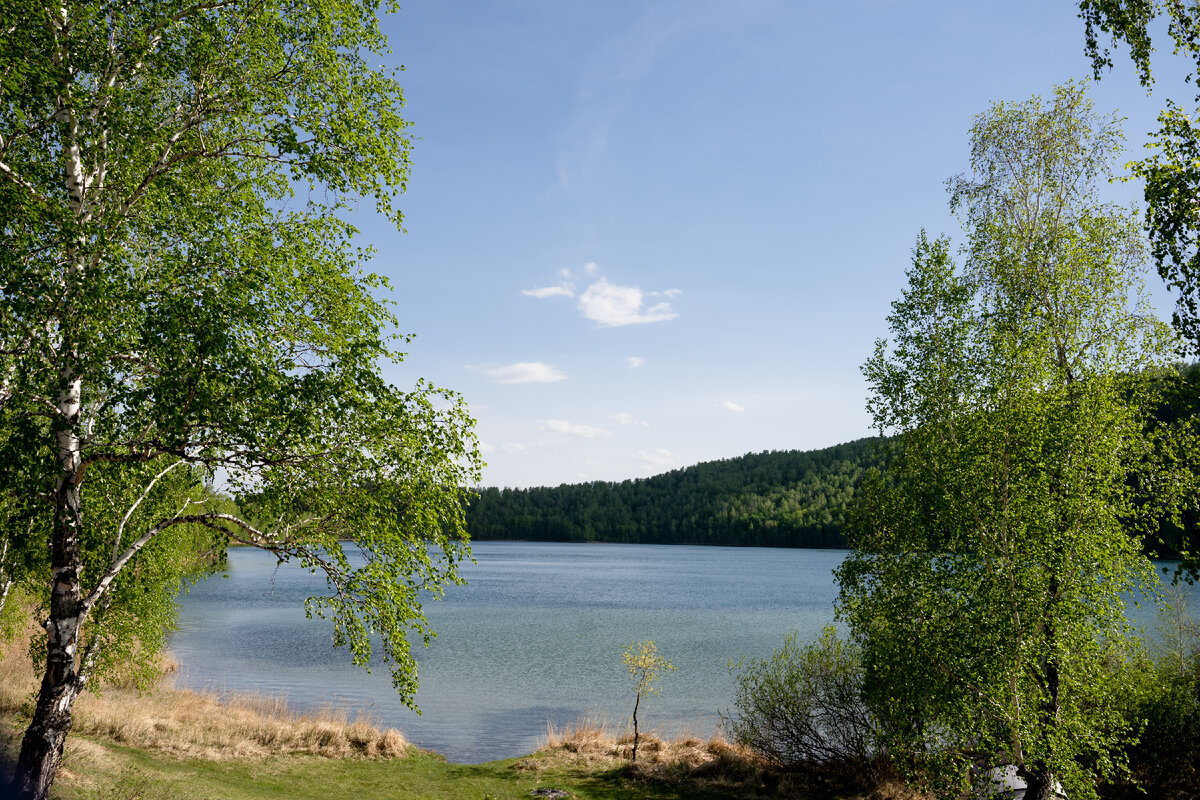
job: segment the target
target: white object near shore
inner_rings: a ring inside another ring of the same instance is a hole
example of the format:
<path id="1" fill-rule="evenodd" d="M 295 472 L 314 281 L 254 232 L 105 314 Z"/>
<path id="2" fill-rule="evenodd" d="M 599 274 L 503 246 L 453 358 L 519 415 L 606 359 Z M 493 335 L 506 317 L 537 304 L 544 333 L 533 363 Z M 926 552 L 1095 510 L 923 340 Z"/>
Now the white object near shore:
<path id="1" fill-rule="evenodd" d="M 976 797 L 983 798 L 989 798 L 998 797 L 1007 800 L 1024 800 L 1027 789 L 1027 782 L 1019 776 L 1015 765 L 1008 765 L 1003 767 L 996 767 L 991 770 L 976 783 L 975 789 Z M 1056 780 L 1054 788 L 1054 797 L 1058 800 L 1068 800 L 1061 785 Z"/>

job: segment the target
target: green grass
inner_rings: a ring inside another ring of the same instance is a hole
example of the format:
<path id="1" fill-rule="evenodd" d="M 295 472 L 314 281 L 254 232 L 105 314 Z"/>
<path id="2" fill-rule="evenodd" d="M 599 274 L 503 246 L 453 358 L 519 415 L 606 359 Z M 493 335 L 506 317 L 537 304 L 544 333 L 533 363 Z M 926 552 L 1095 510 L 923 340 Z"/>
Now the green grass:
<path id="1" fill-rule="evenodd" d="M 154 751 L 136 749 L 89 737 L 72 737 L 64 764 L 69 773 L 56 780 L 52 796 L 65 800 L 315 800 L 529 800 L 532 790 L 544 787 L 563 789 L 580 800 L 720 800 L 734 795 L 646 782 L 609 763 L 570 763 L 558 757 L 542 755 L 471 765 L 449 763 L 437 755 L 423 752 L 399 759 L 337 759 L 314 756 L 283 756 L 249 759 L 209 760 L 177 757 Z"/>

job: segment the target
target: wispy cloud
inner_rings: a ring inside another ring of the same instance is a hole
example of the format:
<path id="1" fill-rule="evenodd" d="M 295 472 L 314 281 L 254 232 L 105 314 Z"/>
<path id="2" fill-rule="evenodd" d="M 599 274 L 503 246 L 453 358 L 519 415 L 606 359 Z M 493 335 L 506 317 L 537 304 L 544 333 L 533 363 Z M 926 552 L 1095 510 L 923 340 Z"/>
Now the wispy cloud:
<path id="1" fill-rule="evenodd" d="M 726 400 L 718 403 L 717 408 L 734 412 L 744 412 L 746 408 L 734 402 Z"/>
<path id="2" fill-rule="evenodd" d="M 560 187 L 567 188 L 577 178 L 590 179 L 607 156 L 610 136 L 622 115 L 630 94 L 658 60 L 663 50 L 675 36 L 681 22 L 679 12 L 660 12 L 652 10 L 642 16 L 621 35 L 605 42 L 592 53 L 583 70 L 577 87 L 572 115 L 560 131 L 556 165 Z"/>
<path id="3" fill-rule="evenodd" d="M 636 419 L 632 414 L 625 412 L 619 412 L 610 415 L 610 418 L 622 426 L 639 425 L 646 428 L 650 427 L 648 422 Z"/>
<path id="4" fill-rule="evenodd" d="M 549 286 L 531 289 L 522 290 L 522 294 L 538 298 L 545 298 L 555 296 L 559 296 L 574 297 L 574 293 L 568 288 L 564 286 Z"/>
<path id="5" fill-rule="evenodd" d="M 645 359 L 638 356 L 631 356 L 626 359 L 629 369 L 637 369 L 645 364 Z"/>
<path id="6" fill-rule="evenodd" d="M 639 13 L 623 31 L 600 41 L 588 52 L 581 53 L 585 60 L 579 74 L 570 116 L 564 120 L 557 137 L 556 167 L 560 186 L 565 189 L 593 178 L 609 157 L 609 143 L 614 131 L 636 119 L 626 112 L 640 85 L 661 64 L 676 64 L 671 52 L 676 48 L 704 46 L 695 36 L 706 31 L 718 31 L 723 42 L 744 31 L 760 31 L 764 23 L 777 27 L 778 7 L 788 5 L 774 0 L 746 0 L 737 3 L 696 0 L 675 0 L 675 2 L 629 4 Z"/>
<path id="7" fill-rule="evenodd" d="M 641 468 L 648 471 L 663 470 L 679 463 L 679 457 L 668 449 L 661 448 L 651 451 L 637 451 L 632 454 L 638 460 Z"/>
<path id="8" fill-rule="evenodd" d="M 547 383 L 561 381 L 567 378 L 566 374 L 551 366 L 541 362 L 519 362 L 509 365 L 497 367 L 480 368 L 483 373 L 498 382 L 507 384 L 528 383 Z"/>
<path id="9" fill-rule="evenodd" d="M 565 420 L 558 420 L 552 419 L 544 422 L 544 428 L 552 432 L 591 439 L 598 438 L 611 437 L 612 433 L 607 430 L 591 426 L 571 423 Z"/>

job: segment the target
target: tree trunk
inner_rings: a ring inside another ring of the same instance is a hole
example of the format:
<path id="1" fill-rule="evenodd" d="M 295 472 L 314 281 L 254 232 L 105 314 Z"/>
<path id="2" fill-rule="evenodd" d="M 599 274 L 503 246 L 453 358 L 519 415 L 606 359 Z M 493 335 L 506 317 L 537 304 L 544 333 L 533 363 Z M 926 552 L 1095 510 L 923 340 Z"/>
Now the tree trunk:
<path id="1" fill-rule="evenodd" d="M 0 549 L 0 614 L 4 610 L 9 593 L 13 584 L 13 581 L 4 566 L 8 551 L 10 542 L 7 538 Z"/>
<path id="2" fill-rule="evenodd" d="M 71 706 L 79 691 L 72 669 L 70 677 L 61 676 L 48 666 L 42 685 L 33 719 L 23 738 L 14 783 L 19 796 L 25 800 L 45 800 L 62 758 L 64 743 L 72 722 Z"/>
<path id="3" fill-rule="evenodd" d="M 45 800 L 62 757 L 64 741 L 72 723 L 71 708 L 83 685 L 85 676 L 79 674 L 75 663 L 83 614 L 80 583 L 82 570 L 80 535 L 83 523 L 79 488 L 81 456 L 78 426 L 80 410 L 81 381 L 64 373 L 64 382 L 58 405 L 62 416 L 56 423 L 59 474 L 55 489 L 55 509 L 51 559 L 52 581 L 49 618 L 45 626 L 47 633 L 47 655 L 45 671 L 33 717 L 23 739 L 14 782 L 20 797 L 32 800 Z"/>
<path id="4" fill-rule="evenodd" d="M 631 761 L 636 763 L 639 734 L 638 727 L 638 719 L 637 714 L 640 703 L 640 692 L 638 692 L 633 713 L 633 718 L 634 736 Z"/>
<path id="5" fill-rule="evenodd" d="M 1027 781 L 1025 800 L 1054 800 L 1057 796 L 1054 790 L 1054 778 L 1046 768 L 1039 768 L 1031 773 Z"/>

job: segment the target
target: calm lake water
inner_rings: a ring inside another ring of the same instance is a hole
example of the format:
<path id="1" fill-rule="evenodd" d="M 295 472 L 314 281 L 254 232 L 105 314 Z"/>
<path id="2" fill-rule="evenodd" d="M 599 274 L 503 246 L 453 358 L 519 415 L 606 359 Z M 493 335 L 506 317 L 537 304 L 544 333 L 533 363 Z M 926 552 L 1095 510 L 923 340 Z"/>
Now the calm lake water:
<path id="1" fill-rule="evenodd" d="M 279 568 L 270 553 L 244 548 L 229 552 L 229 578 L 213 577 L 198 584 L 182 601 L 180 628 L 169 644 L 181 666 L 180 681 L 187 686 L 285 696 L 299 709 L 336 705 L 370 713 L 382 725 L 401 729 L 409 740 L 463 764 L 517 756 L 534 751 L 550 723 L 561 726 L 590 714 L 616 725 L 627 724 L 634 700 L 621 658 L 625 644 L 650 638 L 679 670 L 663 679 L 662 693 L 645 701 L 638 719 L 665 734 L 714 732 L 733 695 L 727 664 L 746 655 L 763 658 L 779 647 L 786 632 L 796 630 L 806 640 L 832 621 L 836 589 L 831 572 L 845 556 L 844 551 L 635 545 L 478 542 L 472 547 L 477 562 L 462 569 L 470 585 L 448 589 L 444 600 L 426 604 L 426 613 L 438 636 L 429 649 L 414 648 L 419 662 L 421 717 L 398 702 L 383 666 L 370 674 L 351 665 L 348 652 L 332 648 L 328 623 L 304 619 L 303 599 L 323 590 L 323 581 L 296 567 Z M 1153 625 L 1151 611 L 1134 612 Z M 1192 612 L 1200 609 L 1193 587 Z"/>
<path id="2" fill-rule="evenodd" d="M 686 730 L 703 735 L 713 732 L 731 701 L 730 659 L 771 654 L 789 630 L 809 638 L 832 620 L 836 590 L 831 573 L 844 557 L 843 551 L 636 545 L 476 542 L 472 549 L 477 562 L 462 569 L 469 585 L 449 588 L 443 600 L 426 604 L 426 614 L 439 636 L 426 651 L 418 646 L 420 717 L 400 704 L 382 666 L 369 674 L 351 665 L 348 652 L 331 648 L 329 624 L 304 618 L 303 599 L 321 590 L 323 582 L 301 569 L 277 566 L 270 553 L 242 548 L 230 550 L 228 579 L 217 576 L 198 583 L 182 601 L 179 631 L 170 638 L 184 685 L 286 696 L 295 707 L 310 708 L 334 703 L 369 712 L 380 724 L 401 729 L 416 744 L 442 753 L 452 761 L 471 763 L 526 754 L 535 749 L 549 722 L 561 726 L 591 713 L 621 725 L 632 711 L 633 697 L 621 660 L 624 646 L 635 640 L 656 640 L 660 653 L 678 666 L 638 714 L 642 724 L 668 734 Z"/>

